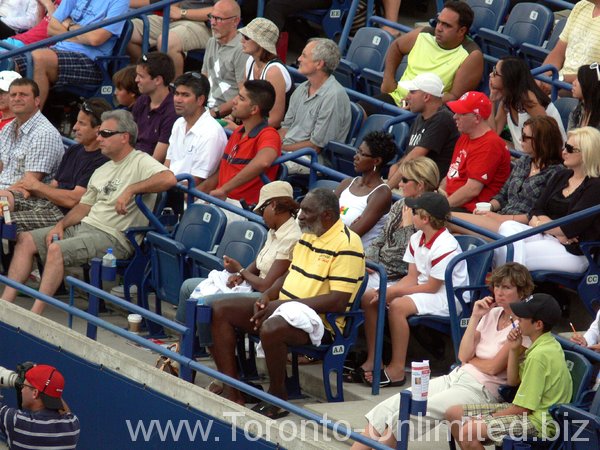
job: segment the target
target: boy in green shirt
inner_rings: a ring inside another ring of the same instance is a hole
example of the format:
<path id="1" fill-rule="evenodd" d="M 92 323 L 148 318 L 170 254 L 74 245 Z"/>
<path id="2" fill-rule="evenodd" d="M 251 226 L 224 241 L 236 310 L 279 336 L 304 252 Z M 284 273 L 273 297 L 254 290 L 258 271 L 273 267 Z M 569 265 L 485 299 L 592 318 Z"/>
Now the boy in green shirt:
<path id="1" fill-rule="evenodd" d="M 572 379 L 566 364 L 562 348 L 550 332 L 553 326 L 561 319 L 561 308 L 552 296 L 545 294 L 534 294 L 528 302 L 510 304 L 515 316 L 519 318 L 519 326 L 514 328 L 507 337 L 510 344 L 507 372 L 508 384 L 514 386 L 520 385 L 512 403 L 505 403 L 455 406 L 448 409 L 446 416 L 451 423 L 452 434 L 462 449 L 482 449 L 489 444 L 501 445 L 504 436 L 519 437 L 523 436 L 542 437 L 553 437 L 556 430 L 547 409 L 554 404 L 570 402 L 572 394 Z M 525 358 L 523 362 L 519 362 L 524 349 L 521 345 L 522 336 L 528 336 L 533 344 L 525 351 Z"/>

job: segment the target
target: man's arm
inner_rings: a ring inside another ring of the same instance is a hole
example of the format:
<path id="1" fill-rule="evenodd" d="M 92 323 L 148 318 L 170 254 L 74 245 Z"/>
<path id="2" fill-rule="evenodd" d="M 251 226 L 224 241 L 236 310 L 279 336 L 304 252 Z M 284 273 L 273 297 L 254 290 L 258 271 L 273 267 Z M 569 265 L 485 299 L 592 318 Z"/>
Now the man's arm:
<path id="1" fill-rule="evenodd" d="M 483 190 L 484 184 L 476 180 L 472 179 L 468 179 L 466 183 L 461 187 L 455 191 L 452 195 L 447 198 L 451 207 L 461 206 L 470 201 L 478 195 Z"/>
<path id="2" fill-rule="evenodd" d="M 69 227 L 80 223 L 82 219 L 88 215 L 91 209 L 92 205 L 84 204 L 85 203 L 80 203 L 70 210 L 64 218 L 59 221 L 55 227 L 60 229 L 59 237 L 62 239 L 62 231 Z"/>
<path id="3" fill-rule="evenodd" d="M 384 69 L 383 80 L 381 87 L 381 91 L 384 93 L 388 93 L 394 91 L 397 86 L 397 80 L 395 79 L 396 71 L 402 60 L 412 49 L 418 36 L 422 29 L 421 27 L 399 37 L 393 41 L 386 54 Z"/>
<path id="4" fill-rule="evenodd" d="M 8 188 L 8 190 L 16 190 L 22 192 L 27 196 L 30 194 L 22 191 L 26 190 L 21 184 L 25 178 L 30 178 L 34 180 L 41 181 L 46 174 L 41 172 L 26 171 L 21 179 L 17 180 L 13 185 Z"/>
<path id="5" fill-rule="evenodd" d="M 176 185 L 177 181 L 174 174 L 169 170 L 164 170 L 151 176 L 145 180 L 132 184 L 126 188 L 117 200 L 115 208 L 118 214 L 127 214 L 127 206 L 134 195 L 148 193 L 155 193 L 165 191 Z"/>
<path id="6" fill-rule="evenodd" d="M 94 46 L 100 46 L 112 37 L 112 33 L 104 28 L 100 28 L 68 39 L 68 41 L 76 42 L 82 44 Z M 48 27 L 48 36 L 54 36 L 66 33 L 68 31 L 74 31 L 83 27 L 77 24 L 76 24 L 69 18 L 62 22 L 60 22 L 53 17 L 50 20 Z"/>
<path id="7" fill-rule="evenodd" d="M 567 44 L 564 40 L 558 39 L 554 47 L 545 59 L 542 65 L 547 65 L 549 64 L 555 66 L 558 70 L 562 69 L 565 59 Z M 550 75 L 550 71 L 545 74 Z"/>
<path id="8" fill-rule="evenodd" d="M 152 157 L 156 160 L 161 163 L 165 162 L 169 145 L 168 143 L 158 142 L 157 143 L 153 152 Z"/>
<path id="9" fill-rule="evenodd" d="M 462 95 L 466 92 L 476 90 L 482 77 L 484 66 L 483 53 L 479 50 L 475 50 L 465 59 L 456 72 L 453 81 L 452 90 L 443 94 L 443 101 L 446 102 L 458 99 Z"/>
<path id="10" fill-rule="evenodd" d="M 171 5 L 170 10 L 170 19 L 175 21 L 178 20 L 187 20 L 201 22 L 205 22 L 209 20 L 208 15 L 212 12 L 213 8 L 212 7 L 189 9 L 185 10 L 187 11 L 185 17 L 181 15 L 182 8 L 179 6 Z"/>
<path id="11" fill-rule="evenodd" d="M 296 143 L 284 145 L 282 145 L 282 150 L 285 151 L 292 151 L 299 150 L 305 148 L 311 148 L 315 150 L 319 154 L 322 149 L 323 148 L 317 146 L 314 144 L 309 140 L 304 140 L 306 141 L 301 141 Z"/>
<path id="12" fill-rule="evenodd" d="M 234 177 L 222 185 L 221 187 L 210 192 L 211 195 L 224 199 L 229 192 L 247 183 L 257 177 L 271 166 L 277 157 L 278 155 L 277 150 L 271 147 L 267 147 L 260 150 L 252 160 Z"/>
<path id="13" fill-rule="evenodd" d="M 25 189 L 29 192 L 37 197 L 44 198 L 52 202 L 58 206 L 66 208 L 72 208 L 79 203 L 80 199 L 86 191 L 86 188 L 81 186 L 77 186 L 72 190 L 58 188 L 58 184 L 54 179 L 52 184 L 44 184 L 36 178 L 26 173 L 26 174 L 21 181 L 17 183 L 17 186 Z"/>

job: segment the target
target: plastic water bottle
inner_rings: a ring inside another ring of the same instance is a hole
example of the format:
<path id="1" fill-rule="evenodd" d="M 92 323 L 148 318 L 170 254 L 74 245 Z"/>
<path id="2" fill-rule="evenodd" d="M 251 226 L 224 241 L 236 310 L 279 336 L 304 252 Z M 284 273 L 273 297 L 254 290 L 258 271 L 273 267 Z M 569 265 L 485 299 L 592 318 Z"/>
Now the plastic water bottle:
<path id="1" fill-rule="evenodd" d="M 115 280 L 116 276 L 116 257 L 114 256 L 112 248 L 108 248 L 107 253 L 103 256 L 102 261 L 102 279 L 109 281 Z"/>

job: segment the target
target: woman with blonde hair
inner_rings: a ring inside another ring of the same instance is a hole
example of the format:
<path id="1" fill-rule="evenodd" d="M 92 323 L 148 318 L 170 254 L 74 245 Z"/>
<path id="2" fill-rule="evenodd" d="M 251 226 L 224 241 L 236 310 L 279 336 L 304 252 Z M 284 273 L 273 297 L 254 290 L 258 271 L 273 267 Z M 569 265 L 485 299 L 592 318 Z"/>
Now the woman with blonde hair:
<path id="1" fill-rule="evenodd" d="M 567 169 L 556 174 L 550 181 L 529 215 L 529 225 L 511 221 L 504 222 L 499 228 L 499 233 L 506 237 L 596 205 L 600 196 L 600 131 L 590 126 L 570 130 L 562 154 L 564 164 Z M 579 246 L 579 242 L 600 240 L 600 213 L 540 233 L 514 243 L 514 261 L 524 264 L 529 270 L 556 270 L 565 272 L 580 273 L 587 269 L 588 263 Z M 505 259 L 506 248 L 496 249 L 495 260 L 501 264 Z"/>
<path id="2" fill-rule="evenodd" d="M 369 261 L 383 265 L 386 271 L 389 285 L 394 284 L 408 273 L 408 264 L 402 260 L 411 235 L 415 233 L 416 229 L 413 224 L 413 214 L 411 208 L 405 206 L 403 198 L 392 205 L 382 231 L 365 250 L 365 255 Z M 420 157 L 400 163 L 398 171 L 401 175 L 398 188 L 403 192 L 404 198 L 418 197 L 425 192 L 431 192 L 437 189 L 440 177 L 438 167 L 434 161 L 426 157 Z M 374 359 L 374 340 L 377 315 L 377 302 L 371 303 L 372 299 L 378 295 L 379 277 L 376 272 L 369 275 L 368 287 L 361 301 L 365 316 L 365 333 L 367 337 L 368 356 L 366 361 L 357 370 L 347 373 L 346 380 L 350 382 L 362 382 L 367 373 L 367 380 L 371 378 Z"/>

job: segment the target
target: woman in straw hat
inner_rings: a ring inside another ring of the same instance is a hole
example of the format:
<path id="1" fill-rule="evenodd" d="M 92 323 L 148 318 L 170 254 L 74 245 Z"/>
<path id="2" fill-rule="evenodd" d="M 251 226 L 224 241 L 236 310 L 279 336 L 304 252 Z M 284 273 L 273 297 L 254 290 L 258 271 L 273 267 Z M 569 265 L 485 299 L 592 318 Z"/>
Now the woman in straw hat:
<path id="1" fill-rule="evenodd" d="M 292 80 L 283 62 L 277 57 L 276 46 L 279 35 L 279 31 L 276 25 L 268 19 L 262 18 L 256 18 L 239 30 L 242 37 L 243 52 L 251 56 L 247 61 L 246 70 L 246 80 L 258 79 L 265 80 L 273 85 L 276 95 L 275 103 L 269 115 L 268 122 L 271 127 L 279 128 L 285 114 L 286 106 L 286 93 L 292 88 Z"/>

